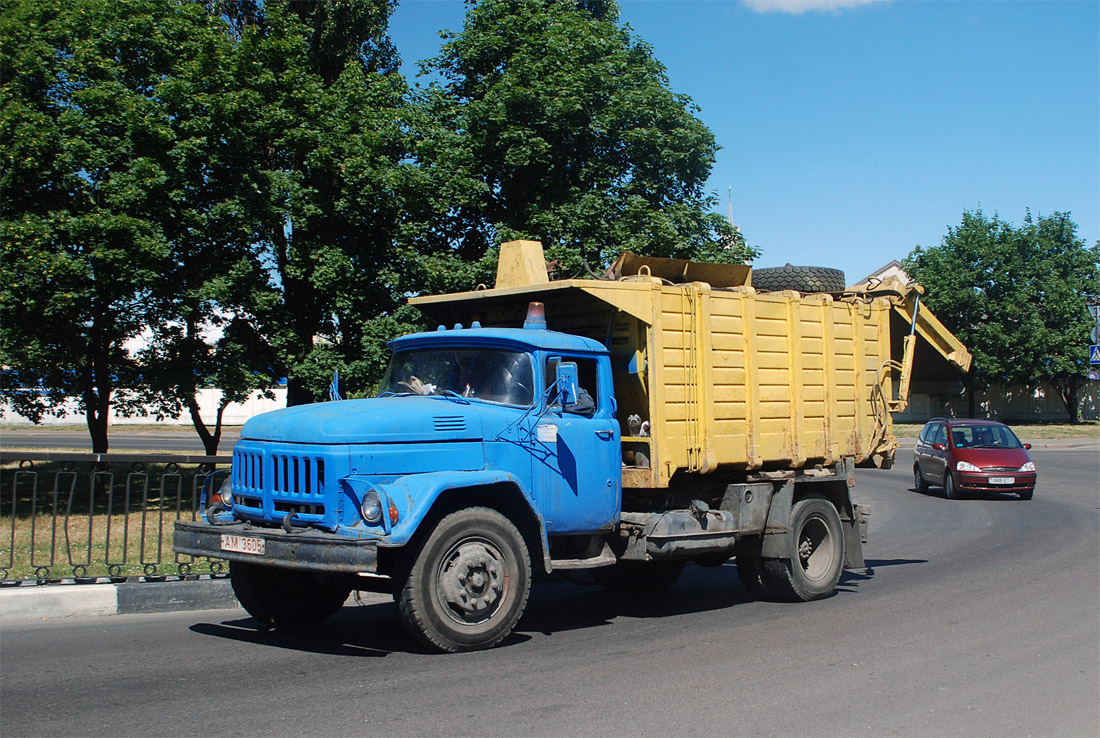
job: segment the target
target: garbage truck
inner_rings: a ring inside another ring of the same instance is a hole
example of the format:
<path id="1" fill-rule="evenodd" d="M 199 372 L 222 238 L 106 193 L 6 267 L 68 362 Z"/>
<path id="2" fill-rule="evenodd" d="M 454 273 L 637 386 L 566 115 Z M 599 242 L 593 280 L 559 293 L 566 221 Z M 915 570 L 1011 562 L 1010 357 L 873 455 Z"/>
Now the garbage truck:
<path id="1" fill-rule="evenodd" d="M 520 241 L 502 244 L 494 287 L 410 299 L 439 328 L 390 341 L 391 361 L 375 397 L 291 407 L 255 416 L 243 426 L 225 482 L 211 484 L 198 517 L 176 523 L 173 546 L 179 554 L 228 560 L 232 588 L 245 610 L 268 627 L 306 627 L 335 614 L 353 590 L 392 593 L 404 628 L 428 650 L 451 652 L 490 648 L 510 635 L 524 611 L 533 578 L 561 571 L 644 597 L 671 586 L 688 562 L 715 567 L 732 561 L 745 588 L 756 598 L 799 603 L 832 595 L 845 568 L 862 568 L 869 510 L 851 497 L 856 466 L 890 467 L 896 445 L 890 413 L 904 409 L 917 365 L 934 375 L 967 370 L 971 355 L 920 303 L 921 288 L 893 280 L 830 293 L 752 288 L 752 267 L 622 255 L 602 279 L 550 279 L 541 243 Z"/>

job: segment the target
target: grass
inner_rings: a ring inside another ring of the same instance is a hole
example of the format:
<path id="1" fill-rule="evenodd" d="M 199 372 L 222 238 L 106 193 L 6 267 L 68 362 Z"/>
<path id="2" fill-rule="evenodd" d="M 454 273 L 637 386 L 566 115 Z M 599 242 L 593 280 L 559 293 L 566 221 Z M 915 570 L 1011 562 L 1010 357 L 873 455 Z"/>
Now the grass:
<path id="1" fill-rule="evenodd" d="M 6 570 L 4 579 L 19 579 L 183 574 L 192 557 L 177 557 L 171 548 L 173 525 L 177 517 L 191 520 L 205 472 L 195 465 L 173 469 L 161 464 L 112 466 L 111 470 L 96 470 L 88 463 L 49 462 L 36 464 L 32 469 L 17 470 L 11 462 L 0 468 L 0 569 Z M 192 565 L 196 573 L 210 571 L 210 561 L 200 560 Z"/>

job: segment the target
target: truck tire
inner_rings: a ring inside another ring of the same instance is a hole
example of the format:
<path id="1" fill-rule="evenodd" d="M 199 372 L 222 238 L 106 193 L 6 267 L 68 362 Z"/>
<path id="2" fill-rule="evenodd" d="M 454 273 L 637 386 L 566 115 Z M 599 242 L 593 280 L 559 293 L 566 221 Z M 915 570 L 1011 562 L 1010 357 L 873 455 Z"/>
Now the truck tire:
<path id="1" fill-rule="evenodd" d="M 735 560 L 737 571 L 742 584 L 746 590 L 754 599 L 762 601 L 772 601 L 776 599 L 775 594 L 770 585 L 764 571 L 763 559 L 757 555 L 738 554 Z"/>
<path id="2" fill-rule="evenodd" d="M 658 594 L 668 589 L 678 579 L 686 564 L 685 560 L 661 560 L 657 561 L 621 561 L 611 566 L 600 567 L 592 570 L 593 579 L 602 586 L 620 594 L 640 596 Z"/>
<path id="3" fill-rule="evenodd" d="M 523 613 L 529 595 L 531 576 L 530 558 L 524 539 L 509 519 L 494 509 L 474 506 L 445 516 L 424 540 L 413 549 L 399 578 L 395 598 L 404 627 L 421 644 L 431 650 L 450 653 L 486 649 L 496 645 L 511 633 Z"/>
<path id="4" fill-rule="evenodd" d="M 827 498 L 814 494 L 799 500 L 792 508 L 788 535 L 790 558 L 764 559 L 764 571 L 767 583 L 778 599 L 791 602 L 816 600 L 832 595 L 843 571 L 844 553 L 844 537 L 841 522 L 836 509 Z"/>
<path id="5" fill-rule="evenodd" d="M 305 571 L 275 568 L 233 560 L 230 564 L 230 579 L 233 591 L 241 605 L 252 617 L 268 626 L 285 627 L 304 627 L 316 624 L 332 616 L 342 607 L 351 591 L 351 586 L 341 577 Z"/>
<path id="6" fill-rule="evenodd" d="M 752 270 L 752 285 L 757 291 L 766 292 L 770 291 L 793 290 L 810 293 L 815 292 L 837 293 L 844 292 L 846 288 L 844 271 L 838 269 L 809 266 L 793 266 L 788 264 L 782 267 L 756 268 Z"/>

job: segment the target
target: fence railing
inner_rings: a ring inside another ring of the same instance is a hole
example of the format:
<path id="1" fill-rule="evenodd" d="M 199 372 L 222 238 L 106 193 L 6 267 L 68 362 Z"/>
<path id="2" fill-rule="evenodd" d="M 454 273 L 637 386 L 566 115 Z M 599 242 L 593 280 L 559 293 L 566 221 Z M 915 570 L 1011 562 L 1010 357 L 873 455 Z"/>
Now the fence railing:
<path id="1" fill-rule="evenodd" d="M 31 579 L 46 583 L 71 578 L 81 583 L 105 577 L 118 581 L 135 577 L 158 581 L 168 576 L 224 573 L 225 561 L 176 554 L 172 549 L 172 534 L 175 520 L 196 520 L 201 513 L 204 485 L 219 485 L 232 460 L 229 456 L 0 452 L 0 579 L 8 583 Z"/>

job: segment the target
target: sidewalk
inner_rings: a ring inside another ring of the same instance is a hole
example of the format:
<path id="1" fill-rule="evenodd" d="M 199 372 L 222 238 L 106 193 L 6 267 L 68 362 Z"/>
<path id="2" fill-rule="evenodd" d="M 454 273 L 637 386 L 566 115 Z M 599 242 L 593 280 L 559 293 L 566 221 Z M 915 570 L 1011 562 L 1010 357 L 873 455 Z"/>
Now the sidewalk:
<path id="1" fill-rule="evenodd" d="M 197 578 L 159 582 L 137 581 L 114 583 L 105 578 L 92 583 L 76 583 L 70 579 L 57 583 L 40 585 L 32 581 L 18 585 L 0 587 L 0 621 L 16 619 L 50 620 L 74 617 L 159 613 L 240 608 L 227 576 L 202 575 Z M 358 598 L 365 603 L 392 601 L 392 596 L 362 591 Z"/>

